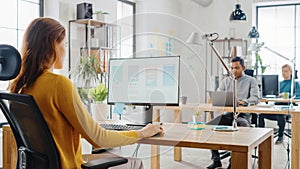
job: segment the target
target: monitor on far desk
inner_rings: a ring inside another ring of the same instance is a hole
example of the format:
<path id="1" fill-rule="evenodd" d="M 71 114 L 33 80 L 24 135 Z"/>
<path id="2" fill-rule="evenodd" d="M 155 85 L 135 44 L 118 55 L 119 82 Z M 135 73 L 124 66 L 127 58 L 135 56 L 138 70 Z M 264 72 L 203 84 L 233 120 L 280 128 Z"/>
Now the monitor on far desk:
<path id="1" fill-rule="evenodd" d="M 155 105 L 179 106 L 179 86 L 180 64 L 180 56 L 165 56 L 163 57 L 151 57 L 129 58 L 113 58 L 109 60 L 108 89 L 108 104 L 124 103 L 126 105 L 136 105 L 145 107 L 145 114 L 144 123 L 152 122 L 152 107 Z"/>
<path id="2" fill-rule="evenodd" d="M 257 77 L 258 79 L 261 78 L 261 82 L 262 96 L 265 98 L 274 98 L 278 97 L 279 91 L 279 82 L 278 75 L 262 75 L 259 77 Z"/>

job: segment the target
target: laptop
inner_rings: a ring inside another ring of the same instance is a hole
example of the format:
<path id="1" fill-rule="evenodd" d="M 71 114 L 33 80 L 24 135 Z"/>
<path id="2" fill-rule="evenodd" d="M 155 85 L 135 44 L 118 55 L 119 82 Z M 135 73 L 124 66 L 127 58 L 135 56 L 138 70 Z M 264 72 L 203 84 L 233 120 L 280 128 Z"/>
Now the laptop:
<path id="1" fill-rule="evenodd" d="M 233 106 L 233 92 L 219 91 L 209 91 L 210 98 L 213 106 Z"/>

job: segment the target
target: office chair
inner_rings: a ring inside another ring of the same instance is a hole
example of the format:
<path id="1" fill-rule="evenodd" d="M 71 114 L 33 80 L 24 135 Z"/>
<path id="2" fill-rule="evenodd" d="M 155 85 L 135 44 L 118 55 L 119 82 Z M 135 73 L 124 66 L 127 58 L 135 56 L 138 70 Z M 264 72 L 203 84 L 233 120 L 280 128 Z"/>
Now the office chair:
<path id="1" fill-rule="evenodd" d="M 258 120 L 258 115 L 255 113 L 250 113 L 251 115 L 251 124 L 253 124 L 256 128 L 258 126 L 258 122 L 257 118 Z M 254 70 L 252 69 L 246 69 L 245 68 L 244 73 L 249 76 L 254 77 Z"/>
<path id="2" fill-rule="evenodd" d="M 33 97 L 29 95 L 12 93 L 0 92 L 0 107 L 8 122 L 15 138 L 18 150 L 18 155 L 17 168 L 24 169 L 60 169 L 60 160 L 57 148 L 47 124 L 40 111 Z M 9 80 L 15 78 L 19 73 L 21 65 L 21 60 L 19 52 L 14 47 L 7 45 L 0 45 L 0 80 Z M 82 169 L 106 169 L 106 168 L 122 164 L 127 163 L 128 159 L 120 157 L 114 157 L 112 158 L 103 158 L 95 160 L 82 164 Z"/>

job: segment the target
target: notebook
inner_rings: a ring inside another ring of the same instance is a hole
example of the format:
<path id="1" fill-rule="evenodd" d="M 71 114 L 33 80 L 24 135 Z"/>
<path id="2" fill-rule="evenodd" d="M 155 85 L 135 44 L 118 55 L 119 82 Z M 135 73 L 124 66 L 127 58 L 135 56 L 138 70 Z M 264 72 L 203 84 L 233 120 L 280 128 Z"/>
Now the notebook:
<path id="1" fill-rule="evenodd" d="M 233 106 L 233 92 L 217 91 L 209 91 L 210 98 L 213 106 Z"/>

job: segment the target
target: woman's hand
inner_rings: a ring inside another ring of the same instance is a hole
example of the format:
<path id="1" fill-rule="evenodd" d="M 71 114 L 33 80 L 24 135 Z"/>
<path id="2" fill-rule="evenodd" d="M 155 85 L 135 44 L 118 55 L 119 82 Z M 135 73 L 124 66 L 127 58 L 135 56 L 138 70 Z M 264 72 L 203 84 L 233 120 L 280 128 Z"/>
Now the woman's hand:
<path id="1" fill-rule="evenodd" d="M 163 133 L 163 129 L 161 125 L 159 124 L 150 124 L 146 125 L 143 129 L 137 131 L 138 133 L 138 137 L 140 138 L 151 137 L 157 134 L 158 132 L 161 136 Z"/>
<path id="2" fill-rule="evenodd" d="M 243 106 L 248 106 L 248 102 L 247 101 L 243 101 L 241 100 L 237 102 L 238 105 Z"/>

